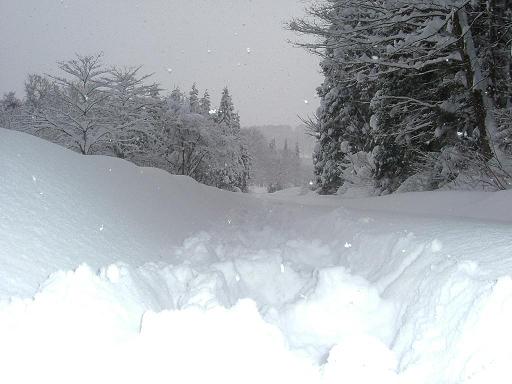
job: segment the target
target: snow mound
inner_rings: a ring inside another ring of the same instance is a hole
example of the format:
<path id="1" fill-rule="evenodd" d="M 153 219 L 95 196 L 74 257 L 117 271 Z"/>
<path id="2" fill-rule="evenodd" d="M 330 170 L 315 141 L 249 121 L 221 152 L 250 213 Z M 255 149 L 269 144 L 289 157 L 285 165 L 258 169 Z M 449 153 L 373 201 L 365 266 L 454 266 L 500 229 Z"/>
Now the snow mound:
<path id="1" fill-rule="evenodd" d="M 198 231 L 220 226 L 228 222 L 235 211 L 250 209 L 251 205 L 241 194 L 227 193 L 201 185 L 189 178 L 177 176 L 170 177 L 166 172 L 150 168 L 140 168 L 119 159 L 96 156 L 83 156 L 37 138 L 17 132 L 0 129 L 0 270 L 0 297 L 15 295 L 32 295 L 40 282 L 57 269 L 72 269 L 85 262 L 96 269 L 120 260 L 136 265 L 146 262 L 165 259 L 173 247 L 180 246 L 185 239 Z"/>
<path id="2" fill-rule="evenodd" d="M 114 264 L 95 272 L 85 264 L 72 271 L 60 271 L 51 275 L 32 299 L 12 299 L 0 303 L 0 357 L 5 365 L 0 376 L 9 383 L 27 383 L 50 377 L 55 382 L 66 382 L 71 378 L 76 382 L 141 382 L 162 383 L 172 381 L 193 383 L 207 381 L 237 383 L 241 378 L 250 383 L 294 381 L 300 383 L 334 382 L 348 373 L 332 375 L 347 363 L 338 359 L 346 346 L 364 340 L 373 343 L 373 357 L 393 355 L 377 338 L 365 336 L 368 325 L 352 329 L 359 319 L 368 322 L 364 315 L 379 309 L 378 295 L 359 292 L 347 282 L 337 284 L 332 278 L 338 275 L 351 279 L 342 271 L 332 271 L 319 278 L 308 303 L 305 299 L 291 304 L 284 314 L 270 313 L 268 317 L 277 316 L 275 321 L 265 319 L 254 300 L 246 298 L 229 305 L 218 298 L 230 293 L 222 279 L 181 266 L 177 267 L 157 268 L 151 264 L 137 269 L 121 264 Z M 303 349 L 316 349 L 329 356 L 324 373 Z M 376 362 L 362 354 L 351 356 L 350 371 L 354 375 L 353 363 L 358 363 L 361 371 L 365 361 L 371 365 Z M 342 312 L 353 304 L 352 299 L 360 302 L 337 329 L 336 321 L 343 319 Z M 344 308 L 328 308 L 339 297 L 346 301 Z M 337 344 L 336 358 L 329 355 L 330 347 Z M 375 366 L 391 373 L 393 368 Z M 290 347 L 290 342 L 298 344 L 300 348 Z M 333 295 L 329 292 L 339 284 Z M 237 282 L 246 283 L 243 276 Z M 366 289 L 364 281 L 357 281 Z M 23 369 L 29 363 L 32 369 Z M 252 282 L 249 274 L 247 283 Z"/>
<path id="3" fill-rule="evenodd" d="M 3 364 L 2 381 L 13 383 L 30 383 L 51 378 L 53 382 L 117 382 L 139 382 L 166 383 L 170 381 L 195 383 L 210 380 L 235 383 L 242 377 L 250 376 L 249 382 L 295 379 L 300 382 L 313 382 L 318 374 L 312 366 L 288 350 L 282 332 L 262 319 L 254 302 L 250 300 L 242 300 L 229 309 L 219 305 L 200 306 L 192 297 L 189 302 L 184 302 L 181 310 L 155 311 L 161 304 L 156 300 L 141 274 L 126 267 L 114 265 L 98 274 L 85 265 L 71 272 L 58 272 L 50 277 L 33 299 L 17 300 L 0 304 L 0 336 L 2 340 L 0 354 Z"/>
<path id="4" fill-rule="evenodd" d="M 369 199 L 345 199 L 312 195 L 296 189 L 272 195 L 245 195 L 220 191 L 153 169 L 138 168 L 118 159 L 80 156 L 35 138 L 0 129 L 0 333 L 0 382 L 106 383 L 124 382 L 323 383 L 507 383 L 512 375 L 512 277 L 512 240 L 511 193 L 462 193 L 452 192 L 409 194 Z"/>

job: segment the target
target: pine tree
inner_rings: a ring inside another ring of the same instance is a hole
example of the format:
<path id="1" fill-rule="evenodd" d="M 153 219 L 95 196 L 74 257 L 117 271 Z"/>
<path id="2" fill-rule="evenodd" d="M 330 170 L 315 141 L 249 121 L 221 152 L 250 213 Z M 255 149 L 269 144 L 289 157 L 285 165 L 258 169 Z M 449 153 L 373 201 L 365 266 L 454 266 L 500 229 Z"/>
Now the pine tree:
<path id="1" fill-rule="evenodd" d="M 320 54 L 325 80 L 319 91 L 321 102 L 317 122 L 311 125 L 318 139 L 315 155 L 315 171 L 321 192 L 332 193 L 345 183 L 364 184 L 378 193 L 392 193 L 410 176 L 428 169 L 436 169 L 427 188 L 437 188 L 468 171 L 461 158 L 472 160 L 481 157 L 480 168 L 486 168 L 488 159 L 504 165 L 506 158 L 500 148 L 505 130 L 498 127 L 495 120 L 496 107 L 509 97 L 495 97 L 501 87 L 507 95 L 510 76 L 510 59 L 503 48 L 503 41 L 509 41 L 510 28 L 506 27 L 506 0 L 465 2 L 449 1 L 438 2 L 405 0 L 331 0 L 312 7 L 310 14 L 324 23 L 296 20 L 289 23 L 292 30 L 321 37 L 324 41 L 299 44 Z"/>
<path id="2" fill-rule="evenodd" d="M 318 91 L 321 100 L 321 104 L 318 110 L 318 120 L 313 126 L 318 142 L 317 146 L 313 155 L 314 169 L 318 191 L 322 193 L 335 193 L 339 187 L 343 185 L 346 180 L 347 173 L 357 173 L 350 156 L 362 152 L 369 151 L 371 139 L 368 134 L 370 129 L 368 105 L 360 101 L 368 100 L 368 92 L 359 85 L 350 87 L 343 84 L 343 78 L 346 74 L 341 71 L 337 70 L 335 62 L 331 59 L 327 59 L 321 64 L 326 79 Z"/>
<path id="3" fill-rule="evenodd" d="M 199 101 L 199 97 L 198 99 L 199 92 L 197 88 L 195 83 L 194 83 L 191 90 L 189 94 L 189 99 L 190 109 L 191 113 L 200 113 L 201 111 L 201 107 Z"/>
<path id="4" fill-rule="evenodd" d="M 168 105 L 172 113 L 177 114 L 181 112 L 185 109 L 185 96 L 182 92 L 179 87 L 175 87 L 169 96 L 167 100 Z"/>
<path id="5" fill-rule="evenodd" d="M 249 153 L 241 137 L 240 118 L 234 107 L 228 88 L 226 87 L 223 91 L 219 107 L 215 116 L 215 121 L 218 125 L 222 133 L 223 139 L 226 144 L 226 152 L 224 157 L 225 163 L 224 169 L 218 170 L 219 174 L 219 184 L 224 185 L 224 189 L 230 186 L 234 189 L 239 189 L 244 192 L 248 189 L 247 181 L 250 175 L 250 160 Z"/>
<path id="6" fill-rule="evenodd" d="M 234 105 L 228 89 L 229 88 L 225 87 L 222 94 L 219 107 L 216 114 L 215 121 L 226 129 L 226 134 L 237 134 L 240 130 L 240 119 L 238 113 L 235 112 Z"/>
<path id="7" fill-rule="evenodd" d="M 208 90 L 205 90 L 203 97 L 200 99 L 199 104 L 199 110 L 202 115 L 208 117 L 210 116 L 211 106 L 210 96 L 208 92 Z"/>

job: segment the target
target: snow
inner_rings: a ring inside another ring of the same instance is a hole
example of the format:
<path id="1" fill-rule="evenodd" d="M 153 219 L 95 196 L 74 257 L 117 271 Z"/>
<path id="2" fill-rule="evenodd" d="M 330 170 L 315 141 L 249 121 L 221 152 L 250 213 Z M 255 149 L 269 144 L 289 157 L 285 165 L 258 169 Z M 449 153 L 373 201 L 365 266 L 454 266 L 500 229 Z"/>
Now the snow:
<path id="1" fill-rule="evenodd" d="M 278 383 L 506 383 L 512 373 L 512 276 L 512 193 L 448 192 L 405 193 L 379 198 L 344 199 L 338 196 L 319 196 L 300 188 L 268 194 L 244 194 L 221 191 L 155 169 L 139 168 L 118 159 L 79 155 L 33 137 L 0 129 L 0 341 L 0 382 L 17 383 L 47 382 L 60 383 L 167 382 Z"/>

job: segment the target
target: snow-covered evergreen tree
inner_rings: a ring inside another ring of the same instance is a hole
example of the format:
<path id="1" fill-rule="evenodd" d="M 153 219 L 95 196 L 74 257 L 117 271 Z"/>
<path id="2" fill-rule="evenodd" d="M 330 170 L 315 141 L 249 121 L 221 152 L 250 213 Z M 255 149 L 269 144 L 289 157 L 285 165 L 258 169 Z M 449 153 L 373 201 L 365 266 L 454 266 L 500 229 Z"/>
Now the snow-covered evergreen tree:
<path id="1" fill-rule="evenodd" d="M 235 108 L 227 87 L 225 87 L 222 93 L 220 104 L 217 110 L 215 117 L 215 121 L 219 124 L 223 126 L 227 134 L 237 134 L 240 130 L 240 119 L 238 114 L 235 110 Z"/>
<path id="2" fill-rule="evenodd" d="M 205 116 L 209 117 L 210 116 L 211 106 L 210 96 L 208 92 L 208 90 L 205 90 L 203 97 L 199 100 L 199 110 L 202 115 Z"/>
<path id="3" fill-rule="evenodd" d="M 310 9 L 310 14 L 322 22 L 296 19 L 289 24 L 292 30 L 316 36 L 319 40 L 300 44 L 321 55 L 325 81 L 319 92 L 322 101 L 317 120 L 313 125 L 318 141 L 315 157 L 315 170 L 321 192 L 331 193 L 346 182 L 353 183 L 360 179 L 376 193 L 392 193 L 410 176 L 428 169 L 439 169 L 425 188 L 436 188 L 450 182 L 467 169 L 459 160 L 449 163 L 442 153 L 469 154 L 482 159 L 480 167 L 485 168 L 490 160 L 503 164 L 508 160 L 501 149 L 502 136 L 495 120 L 496 106 L 502 105 L 511 93 L 505 84 L 510 77 L 510 61 L 503 48 L 506 37 L 509 33 L 505 0 L 496 2 L 445 0 L 440 1 L 420 0 L 329 0 L 317 4 Z M 504 89 L 498 98 L 498 89 Z"/>
<path id="4" fill-rule="evenodd" d="M 194 83 L 191 90 L 189 94 L 189 99 L 190 109 L 191 113 L 195 113 L 197 114 L 201 113 L 201 109 L 199 97 L 199 92 L 197 88 L 195 83 Z"/>
<path id="5" fill-rule="evenodd" d="M 241 135 L 240 118 L 236 111 L 227 87 L 223 91 L 219 107 L 215 115 L 215 121 L 220 128 L 222 139 L 225 144 L 225 151 L 220 158 L 224 160 L 224 167 L 216 170 L 219 186 L 226 188 L 240 189 L 242 191 L 247 191 L 250 168 L 250 159 L 248 151 Z"/>

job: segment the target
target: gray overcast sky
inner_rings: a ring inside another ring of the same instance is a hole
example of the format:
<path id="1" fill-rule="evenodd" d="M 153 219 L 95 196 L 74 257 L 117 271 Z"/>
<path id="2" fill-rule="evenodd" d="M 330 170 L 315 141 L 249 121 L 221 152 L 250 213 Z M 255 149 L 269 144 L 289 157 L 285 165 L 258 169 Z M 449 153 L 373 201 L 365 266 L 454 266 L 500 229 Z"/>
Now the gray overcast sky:
<path id="1" fill-rule="evenodd" d="M 20 97 L 23 93 L 23 83 L 28 73 L 55 73 L 56 61 L 72 58 L 75 52 L 89 55 L 103 50 L 105 63 L 131 66 L 143 64 L 143 72 L 155 73 L 154 78 L 165 90 L 177 86 L 188 91 L 194 81 L 202 91 L 208 88 L 216 104 L 224 84 L 230 88 L 235 104 L 241 115 L 243 125 L 272 124 L 299 124 L 298 114 L 303 117 L 314 112 L 318 104 L 314 90 L 321 82 L 317 58 L 298 48 L 293 47 L 286 41 L 297 37 L 283 29 L 283 21 L 303 14 L 304 3 L 299 0 L 19 0 L 0 0 L 0 94 L 14 89 Z"/>

